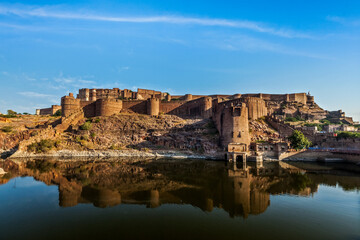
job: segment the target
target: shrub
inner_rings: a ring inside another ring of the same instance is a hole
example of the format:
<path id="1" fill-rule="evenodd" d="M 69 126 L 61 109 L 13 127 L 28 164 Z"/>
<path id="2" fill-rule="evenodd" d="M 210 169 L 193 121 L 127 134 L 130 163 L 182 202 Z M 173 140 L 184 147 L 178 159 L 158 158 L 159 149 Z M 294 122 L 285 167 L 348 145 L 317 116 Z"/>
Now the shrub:
<path id="1" fill-rule="evenodd" d="M 96 120 L 95 118 L 95 123 L 98 123 L 102 120 L 98 118 Z"/>
<path id="2" fill-rule="evenodd" d="M 303 119 L 299 116 L 295 117 L 288 117 L 284 120 L 286 121 L 291 122 L 306 121 Z"/>
<path id="3" fill-rule="evenodd" d="M 301 149 L 305 149 L 309 147 L 312 143 L 305 137 L 303 133 L 297 130 L 295 130 L 292 135 L 288 138 L 291 144 L 291 147 L 298 150 Z"/>
<path id="4" fill-rule="evenodd" d="M 114 145 L 111 145 L 109 149 L 114 150 L 122 150 L 122 147 L 121 146 L 117 146 L 113 144 Z"/>
<path id="5" fill-rule="evenodd" d="M 89 139 L 88 135 L 82 135 L 81 138 L 81 140 L 87 141 Z"/>
<path id="6" fill-rule="evenodd" d="M 38 132 L 36 131 L 32 131 L 34 132 L 31 132 L 30 136 L 33 136 L 31 137 L 38 135 Z"/>
<path id="7" fill-rule="evenodd" d="M 92 126 L 91 122 L 88 121 L 86 122 L 82 125 L 80 127 L 81 130 L 90 130 Z"/>
<path id="8" fill-rule="evenodd" d="M 340 132 L 337 134 L 337 138 L 340 139 L 345 139 L 350 138 L 354 139 L 356 138 L 360 138 L 360 133 L 354 132 Z"/>
<path id="9" fill-rule="evenodd" d="M 9 115 L 13 115 L 12 116 L 17 114 L 18 113 L 12 110 L 7 110 L 7 114 Z"/>
<path id="10" fill-rule="evenodd" d="M 17 116 L 15 115 L 6 115 L 0 114 L 0 117 L 7 118 L 17 118 Z"/>
<path id="11" fill-rule="evenodd" d="M 46 139 L 44 139 L 39 142 L 37 142 L 30 144 L 27 148 L 28 152 L 44 153 L 49 151 L 54 148 L 58 147 L 59 143 L 60 142 L 52 140 Z"/>
<path id="12" fill-rule="evenodd" d="M 96 133 L 95 132 L 91 132 L 90 136 L 92 137 L 90 138 L 94 138 L 96 135 Z"/>
<path id="13" fill-rule="evenodd" d="M 75 141 L 79 143 L 81 143 L 81 137 L 80 136 L 76 136 Z"/>
<path id="14" fill-rule="evenodd" d="M 57 117 L 62 115 L 62 111 L 60 110 L 58 110 L 52 115 Z"/>
<path id="15" fill-rule="evenodd" d="M 12 132 L 13 128 L 12 126 L 5 126 L 1 128 L 2 131 L 8 133 Z"/>
<path id="16" fill-rule="evenodd" d="M 330 125 L 330 121 L 326 119 L 323 119 L 319 121 L 325 125 Z"/>

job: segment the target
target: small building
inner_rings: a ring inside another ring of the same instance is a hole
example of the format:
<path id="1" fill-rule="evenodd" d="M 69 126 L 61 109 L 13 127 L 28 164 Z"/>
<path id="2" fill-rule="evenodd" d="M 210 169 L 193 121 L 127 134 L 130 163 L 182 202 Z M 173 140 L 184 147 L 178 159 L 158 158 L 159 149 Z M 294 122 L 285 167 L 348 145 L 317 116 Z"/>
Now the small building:
<path id="1" fill-rule="evenodd" d="M 330 125 L 325 125 L 323 129 L 325 132 L 329 133 L 333 133 L 337 131 L 340 131 L 341 125 L 335 124 L 328 124 Z"/>
<path id="2" fill-rule="evenodd" d="M 289 148 L 288 144 L 284 142 L 273 143 L 263 142 L 255 142 L 250 145 L 250 149 L 251 151 L 260 152 L 286 152 Z"/>
<path id="3" fill-rule="evenodd" d="M 352 132 L 356 131 L 356 128 L 354 126 L 346 125 L 341 125 L 340 127 L 340 131 L 345 131 Z"/>

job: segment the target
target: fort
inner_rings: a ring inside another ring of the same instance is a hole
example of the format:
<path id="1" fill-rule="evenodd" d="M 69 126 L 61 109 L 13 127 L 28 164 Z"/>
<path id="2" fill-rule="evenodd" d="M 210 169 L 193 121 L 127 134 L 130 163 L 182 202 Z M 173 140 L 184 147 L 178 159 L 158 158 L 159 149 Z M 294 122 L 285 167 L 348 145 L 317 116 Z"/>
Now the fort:
<path id="1" fill-rule="evenodd" d="M 86 89 L 80 89 L 76 97 L 71 93 L 67 96 L 61 97 L 61 102 L 62 118 L 64 119 L 77 112 L 81 111 L 86 118 L 101 116 L 109 116 L 125 112 L 155 116 L 166 114 L 179 116 L 185 118 L 197 118 L 212 119 L 220 136 L 220 140 L 219 145 L 226 151 L 229 144 L 236 144 L 241 147 L 241 151 L 245 152 L 250 150 L 251 139 L 249 131 L 249 121 L 259 119 L 269 115 L 290 114 L 289 112 L 284 113 L 283 108 L 284 104 L 294 104 L 310 110 L 315 104 L 314 97 L 309 94 L 304 93 L 282 94 L 263 94 L 265 93 L 251 94 L 217 95 L 195 95 L 189 94 L 172 96 L 168 93 L 153 90 L 139 89 L 135 92 L 128 89 Z M 48 109 L 41 109 L 37 110 L 37 115 L 52 114 L 60 108 L 60 106 L 53 106 Z M 307 115 L 311 115 L 308 110 Z"/>

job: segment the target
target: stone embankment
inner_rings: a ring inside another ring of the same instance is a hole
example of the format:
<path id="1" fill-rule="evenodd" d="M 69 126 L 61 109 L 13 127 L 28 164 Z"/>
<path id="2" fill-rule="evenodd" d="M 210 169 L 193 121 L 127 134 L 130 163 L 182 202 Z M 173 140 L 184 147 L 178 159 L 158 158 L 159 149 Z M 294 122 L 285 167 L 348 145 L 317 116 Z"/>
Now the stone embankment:
<path id="1" fill-rule="evenodd" d="M 125 157 L 148 158 L 168 158 L 191 159 L 204 159 L 223 160 L 223 154 L 219 154 L 215 155 L 213 154 L 209 155 L 205 154 L 197 154 L 190 151 L 168 150 L 141 151 L 137 150 L 90 150 L 84 151 L 62 150 L 45 153 L 31 153 L 24 151 L 18 152 L 10 157 L 10 159 L 21 158 L 27 158 L 38 157 L 42 158 L 49 157 L 70 158 L 85 157 L 99 157 L 103 158 L 118 157 Z"/>

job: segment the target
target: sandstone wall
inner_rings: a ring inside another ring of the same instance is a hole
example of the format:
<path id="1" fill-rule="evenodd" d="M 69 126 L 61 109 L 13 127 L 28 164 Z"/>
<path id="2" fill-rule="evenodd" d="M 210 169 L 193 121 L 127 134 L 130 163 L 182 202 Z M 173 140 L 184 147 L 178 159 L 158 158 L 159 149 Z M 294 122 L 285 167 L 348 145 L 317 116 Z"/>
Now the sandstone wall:
<path id="1" fill-rule="evenodd" d="M 145 101 L 140 100 L 136 100 L 128 101 L 124 100 L 123 103 L 123 110 L 128 110 L 141 114 L 147 114 L 147 102 Z"/>
<path id="2" fill-rule="evenodd" d="M 175 112 L 175 108 L 176 109 L 182 106 L 185 102 L 186 101 L 172 101 L 168 102 L 161 102 L 160 105 L 160 112 L 162 113 L 166 113 Z"/>
<path id="3" fill-rule="evenodd" d="M 306 93 L 297 93 L 293 94 L 289 94 L 289 99 L 290 101 L 294 101 L 299 102 L 305 104 L 307 103 L 307 97 Z"/>
<path id="4" fill-rule="evenodd" d="M 244 98 L 244 102 L 245 102 L 248 108 L 248 113 L 250 121 L 251 120 L 255 120 L 261 117 L 266 116 L 268 112 L 267 109 L 265 102 L 263 99 L 254 97 L 248 97 Z"/>
<path id="5" fill-rule="evenodd" d="M 121 100 L 117 99 L 98 99 L 96 102 L 96 116 L 111 116 L 111 115 L 120 113 L 121 110 L 123 105 Z"/>
<path id="6" fill-rule="evenodd" d="M 44 109 L 39 109 L 39 115 L 52 115 L 52 108 L 42 108 Z"/>
<path id="7" fill-rule="evenodd" d="M 69 116 L 72 113 L 80 109 L 80 101 L 79 99 L 75 99 L 72 93 L 70 93 L 69 96 L 65 96 L 61 98 L 62 116 L 65 117 Z"/>
<path id="8" fill-rule="evenodd" d="M 292 135 L 292 134 L 295 129 L 292 127 L 288 125 L 283 123 L 279 120 L 274 119 L 270 117 L 267 117 L 266 119 L 269 124 L 276 130 L 278 131 L 281 137 L 286 138 Z"/>
<path id="9" fill-rule="evenodd" d="M 197 117 L 210 118 L 212 115 L 212 98 L 210 97 L 205 97 L 190 101 L 184 101 L 178 102 L 178 107 L 173 109 L 167 113 L 180 116 L 190 116 Z M 173 104 L 174 107 L 177 104 Z M 166 106 L 166 103 L 163 105 Z"/>
<path id="10" fill-rule="evenodd" d="M 88 117 L 92 117 L 96 116 L 96 102 L 94 101 L 80 101 L 80 108 L 82 108 L 85 116 Z"/>
<path id="11" fill-rule="evenodd" d="M 220 141 L 222 146 L 225 147 L 230 143 L 241 143 L 246 144 L 247 148 L 249 147 L 250 143 L 249 125 L 248 116 L 248 110 L 245 103 L 240 103 L 235 105 L 231 105 L 227 102 L 223 102 L 225 103 L 216 104 L 214 108 L 213 116 L 213 120 L 220 134 Z"/>
<path id="12" fill-rule="evenodd" d="M 156 98 L 151 98 L 147 100 L 147 113 L 148 115 L 157 116 L 159 114 L 160 106 L 160 99 Z"/>

